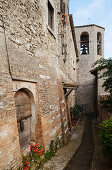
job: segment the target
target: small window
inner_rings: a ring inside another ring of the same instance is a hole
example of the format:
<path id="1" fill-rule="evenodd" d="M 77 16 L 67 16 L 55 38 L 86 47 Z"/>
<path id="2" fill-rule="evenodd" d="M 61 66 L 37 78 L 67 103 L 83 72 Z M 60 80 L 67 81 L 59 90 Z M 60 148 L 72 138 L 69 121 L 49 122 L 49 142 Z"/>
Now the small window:
<path id="1" fill-rule="evenodd" d="M 81 55 L 88 54 L 89 54 L 89 34 L 85 32 L 81 34 L 80 41 L 80 53 Z"/>
<path id="2" fill-rule="evenodd" d="M 54 9 L 49 1 L 48 2 L 48 24 L 51 29 L 54 30 Z"/>
<path id="3" fill-rule="evenodd" d="M 99 31 L 97 34 L 97 55 L 101 55 L 101 33 Z"/>
<path id="4" fill-rule="evenodd" d="M 62 44 L 62 54 L 67 55 L 67 44 Z"/>
<path id="5" fill-rule="evenodd" d="M 64 15 L 65 13 L 65 2 L 64 4 L 63 0 L 60 0 L 60 10 Z"/>

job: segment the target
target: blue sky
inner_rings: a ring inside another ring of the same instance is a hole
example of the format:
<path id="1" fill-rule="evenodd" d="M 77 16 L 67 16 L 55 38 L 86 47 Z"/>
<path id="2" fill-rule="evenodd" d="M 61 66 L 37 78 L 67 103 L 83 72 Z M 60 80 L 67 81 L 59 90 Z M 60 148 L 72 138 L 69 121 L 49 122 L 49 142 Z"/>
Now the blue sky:
<path id="1" fill-rule="evenodd" d="M 104 50 L 105 54 L 105 58 L 107 58 L 112 57 L 112 0 L 69 0 L 70 2 L 70 13 L 73 14 L 74 21 L 74 25 L 80 25 L 95 24 L 101 26 L 105 28 L 105 38 L 104 44 L 105 48 Z"/>

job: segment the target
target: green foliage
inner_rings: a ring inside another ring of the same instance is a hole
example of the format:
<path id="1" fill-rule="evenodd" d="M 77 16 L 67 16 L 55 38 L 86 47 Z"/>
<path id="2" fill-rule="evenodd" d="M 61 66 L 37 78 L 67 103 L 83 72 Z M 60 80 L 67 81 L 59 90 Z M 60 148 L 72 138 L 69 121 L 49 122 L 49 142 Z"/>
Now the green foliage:
<path id="1" fill-rule="evenodd" d="M 112 155 L 112 117 L 108 120 L 102 121 L 104 122 L 99 125 L 100 130 L 100 134 L 99 134 L 102 144 L 103 144 L 104 152 L 109 155 Z"/>
<path id="2" fill-rule="evenodd" d="M 25 163 L 30 161 L 29 152 L 28 154 L 22 157 L 22 162 Z"/>
<path id="3" fill-rule="evenodd" d="M 82 110 L 80 105 L 75 105 L 75 106 L 70 108 L 70 111 L 72 119 L 75 117 L 80 117 L 82 112 L 81 110 Z"/>
<path id="4" fill-rule="evenodd" d="M 54 154 L 51 153 L 53 152 L 51 152 L 48 150 L 47 149 L 44 159 L 45 163 L 46 162 L 51 159 Z"/>
<path id="5" fill-rule="evenodd" d="M 50 144 L 50 148 L 49 148 L 51 156 L 54 156 L 55 154 L 55 144 L 53 139 Z"/>
<path id="6" fill-rule="evenodd" d="M 101 73 L 99 78 L 103 78 L 104 80 L 104 82 L 102 88 L 103 86 L 106 92 L 107 90 L 110 94 L 110 96 L 103 102 L 104 106 L 112 107 L 112 58 L 108 59 L 104 59 L 102 58 L 98 60 L 97 60 L 93 66 L 94 68 L 95 66 L 95 70 L 100 71 L 104 70 L 103 71 L 102 75 Z"/>
<path id="7" fill-rule="evenodd" d="M 28 153 L 28 154 L 22 157 L 23 169 L 26 167 L 29 167 L 30 170 L 30 164 L 31 166 L 30 161 L 31 163 L 30 158 L 30 153 Z M 19 170 L 21 167 L 18 169 Z"/>
<path id="8" fill-rule="evenodd" d="M 52 157 L 53 156 L 54 156 L 56 151 L 55 150 L 55 143 L 53 139 L 50 144 L 49 150 L 47 150 L 45 155 L 44 160 L 45 162 L 51 159 Z"/>
<path id="9" fill-rule="evenodd" d="M 60 146 L 61 141 L 60 140 L 58 136 L 56 136 L 55 140 L 55 144 L 54 149 L 56 153 L 57 151 Z"/>

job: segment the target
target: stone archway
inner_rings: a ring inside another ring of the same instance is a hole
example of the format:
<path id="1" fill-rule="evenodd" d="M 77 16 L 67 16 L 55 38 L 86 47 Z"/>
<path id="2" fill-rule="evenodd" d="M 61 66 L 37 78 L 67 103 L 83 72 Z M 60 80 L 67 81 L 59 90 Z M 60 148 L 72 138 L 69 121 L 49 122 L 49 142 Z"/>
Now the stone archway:
<path id="1" fill-rule="evenodd" d="M 31 128 L 32 124 L 31 126 L 32 118 L 32 99 L 31 92 L 29 90 L 25 89 L 22 89 L 18 90 L 15 94 L 15 100 L 16 110 L 16 114 L 18 126 L 19 138 L 20 146 L 22 154 L 26 154 L 29 150 L 31 139 Z"/>

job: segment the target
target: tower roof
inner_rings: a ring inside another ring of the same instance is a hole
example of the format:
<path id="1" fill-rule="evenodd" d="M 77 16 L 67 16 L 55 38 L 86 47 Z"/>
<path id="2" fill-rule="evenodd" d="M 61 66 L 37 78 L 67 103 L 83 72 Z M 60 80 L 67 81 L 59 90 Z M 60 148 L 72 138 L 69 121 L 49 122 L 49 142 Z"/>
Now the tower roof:
<path id="1" fill-rule="evenodd" d="M 105 30 L 105 28 L 97 25 L 95 24 L 90 24 L 88 25 L 76 26 L 75 27 L 75 28 L 86 27 L 95 26 L 101 28 Z"/>

